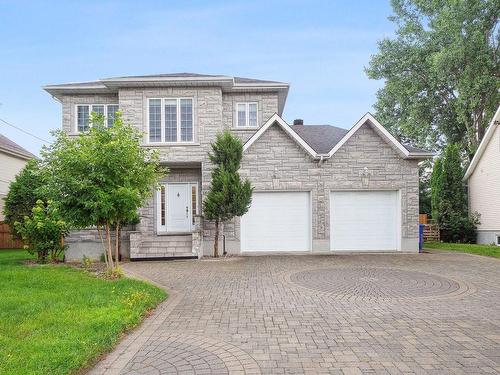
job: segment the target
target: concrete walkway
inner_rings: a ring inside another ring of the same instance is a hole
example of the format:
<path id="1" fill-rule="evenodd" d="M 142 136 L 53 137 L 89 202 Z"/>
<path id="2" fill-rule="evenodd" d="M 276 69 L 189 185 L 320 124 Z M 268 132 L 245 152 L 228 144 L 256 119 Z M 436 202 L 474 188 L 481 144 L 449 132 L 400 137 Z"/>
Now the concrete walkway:
<path id="1" fill-rule="evenodd" d="M 500 261 L 476 256 L 440 253 L 430 254 L 258 257 L 216 260 L 129 263 L 124 266 L 128 273 L 151 280 L 167 289 L 171 296 L 142 326 L 124 339 L 119 346 L 89 373 L 96 374 L 361 374 L 500 374 Z"/>

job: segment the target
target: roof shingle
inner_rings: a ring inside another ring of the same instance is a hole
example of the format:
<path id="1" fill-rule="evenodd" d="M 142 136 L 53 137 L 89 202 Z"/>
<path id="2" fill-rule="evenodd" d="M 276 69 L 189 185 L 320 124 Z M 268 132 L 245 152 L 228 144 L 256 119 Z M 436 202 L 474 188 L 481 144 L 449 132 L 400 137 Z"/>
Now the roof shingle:
<path id="1" fill-rule="evenodd" d="M 31 158 L 35 158 L 35 155 L 34 155 L 8 138 L 0 133 L 0 151 L 4 151 L 17 154 L 28 159 Z"/>

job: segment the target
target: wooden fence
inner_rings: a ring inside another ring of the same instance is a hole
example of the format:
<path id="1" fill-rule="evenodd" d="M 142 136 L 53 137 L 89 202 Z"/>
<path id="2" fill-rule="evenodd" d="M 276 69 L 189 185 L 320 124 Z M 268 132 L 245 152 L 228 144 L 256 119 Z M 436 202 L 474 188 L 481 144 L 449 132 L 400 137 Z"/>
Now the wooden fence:
<path id="1" fill-rule="evenodd" d="M 424 225 L 424 234 L 423 232 L 424 241 L 428 241 L 439 242 L 440 240 L 440 232 L 438 224 L 433 222 L 432 221 L 432 220 L 428 223 Z"/>
<path id="2" fill-rule="evenodd" d="M 6 223 L 0 222 L 0 249 L 20 248 L 24 247 L 22 241 L 13 238 L 11 233 L 10 228 Z"/>

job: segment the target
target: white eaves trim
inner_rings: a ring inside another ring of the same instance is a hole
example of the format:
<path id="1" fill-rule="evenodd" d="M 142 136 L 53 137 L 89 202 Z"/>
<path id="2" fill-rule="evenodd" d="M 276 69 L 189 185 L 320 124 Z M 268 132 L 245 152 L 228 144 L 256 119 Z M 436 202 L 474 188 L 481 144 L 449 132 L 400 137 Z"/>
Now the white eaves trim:
<path id="1" fill-rule="evenodd" d="M 425 159 L 433 156 L 433 153 L 427 152 L 411 152 L 407 149 L 395 138 L 369 113 L 365 114 L 332 149 L 328 154 L 319 154 L 292 129 L 276 112 L 272 117 L 268 119 L 264 125 L 244 144 L 243 151 L 246 151 L 254 142 L 258 140 L 267 129 L 275 123 L 276 123 L 291 137 L 315 159 L 329 159 L 358 131 L 361 126 L 368 122 L 377 129 L 386 140 L 391 143 L 400 151 L 404 158 L 413 159 Z"/>
<path id="2" fill-rule="evenodd" d="M 475 169 L 489 142 L 493 136 L 495 130 L 499 123 L 500 119 L 500 105 L 496 111 L 484 136 L 470 164 L 463 178 L 464 182 L 471 176 Z"/>
<path id="3" fill-rule="evenodd" d="M 311 156 L 315 158 L 320 157 L 299 135 L 293 131 L 289 125 L 277 114 L 275 112 L 258 131 L 254 133 L 252 137 L 244 144 L 243 149 L 244 152 L 257 140 L 261 137 L 263 133 L 264 133 L 275 123 L 279 125 L 291 138 L 308 152 Z"/>
<path id="4" fill-rule="evenodd" d="M 394 144 L 401 152 L 405 157 L 410 157 L 410 152 L 379 123 L 370 113 L 366 113 L 361 119 L 356 122 L 356 123 L 349 131 L 333 148 L 328 154 L 328 158 L 332 157 L 336 153 L 359 129 L 362 126 L 368 121 L 381 132 L 388 141 Z"/>

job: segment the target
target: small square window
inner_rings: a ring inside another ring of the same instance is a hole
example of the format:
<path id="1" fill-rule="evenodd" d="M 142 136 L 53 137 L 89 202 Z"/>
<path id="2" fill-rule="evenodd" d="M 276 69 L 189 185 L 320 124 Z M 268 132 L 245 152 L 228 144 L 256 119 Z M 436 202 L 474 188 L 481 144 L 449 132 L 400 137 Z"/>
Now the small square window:
<path id="1" fill-rule="evenodd" d="M 247 102 L 243 103 L 236 103 L 236 127 L 241 128 L 250 127 L 254 128 L 258 126 L 258 106 L 256 102 Z"/>
<path id="2" fill-rule="evenodd" d="M 497 235 L 496 238 L 496 245 L 499 246 L 500 246 L 500 235 Z"/>

